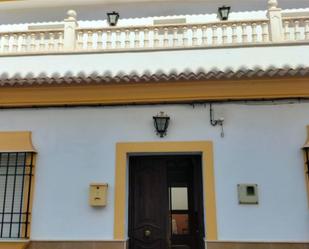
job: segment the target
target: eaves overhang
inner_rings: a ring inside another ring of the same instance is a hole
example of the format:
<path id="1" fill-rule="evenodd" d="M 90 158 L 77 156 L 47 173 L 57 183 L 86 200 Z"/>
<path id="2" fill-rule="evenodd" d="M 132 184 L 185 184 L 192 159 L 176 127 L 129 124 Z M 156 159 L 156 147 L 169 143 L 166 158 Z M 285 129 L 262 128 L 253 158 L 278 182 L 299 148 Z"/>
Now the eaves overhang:
<path id="1" fill-rule="evenodd" d="M 130 84 L 139 83 L 161 83 L 165 82 L 167 83 L 178 82 L 209 81 L 247 80 L 252 79 L 267 79 L 290 78 L 309 77 L 309 67 L 298 66 L 294 68 L 289 67 L 283 68 L 276 68 L 272 67 L 265 69 L 258 68 L 250 69 L 243 68 L 235 71 L 228 69 L 224 71 L 217 70 L 203 71 L 199 71 L 195 72 L 191 71 L 181 72 L 180 73 L 174 72 L 167 73 L 161 72 L 154 73 L 136 74 L 132 72 L 128 74 L 110 76 L 108 72 L 105 74 L 98 74 L 94 72 L 87 75 L 83 72 L 77 73 L 76 76 L 56 76 L 47 77 L 49 76 L 32 77 L 18 78 L 20 77 L 4 78 L 0 79 L 0 87 L 27 86 L 41 86 L 64 85 L 78 85 L 101 84 L 101 85 L 108 84 L 121 84 L 126 83 Z"/>

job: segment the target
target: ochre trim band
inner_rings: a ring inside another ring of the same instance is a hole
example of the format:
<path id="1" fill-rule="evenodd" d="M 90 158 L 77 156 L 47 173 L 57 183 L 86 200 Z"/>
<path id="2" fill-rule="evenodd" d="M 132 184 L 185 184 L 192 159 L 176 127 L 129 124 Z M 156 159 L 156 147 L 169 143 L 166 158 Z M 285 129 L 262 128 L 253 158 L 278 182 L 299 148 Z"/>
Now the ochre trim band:
<path id="1" fill-rule="evenodd" d="M 89 84 L 80 83 L 80 85 L 53 85 L 49 86 L 11 87 L 2 87 L 0 93 L 0 107 L 20 107 L 43 106 L 66 106 L 89 105 L 111 105 L 136 104 L 178 103 L 200 101 L 248 100 L 259 99 L 305 98 L 309 98 L 309 77 L 301 78 L 260 79 L 256 80 L 229 80 L 178 82 L 133 83 Z"/>

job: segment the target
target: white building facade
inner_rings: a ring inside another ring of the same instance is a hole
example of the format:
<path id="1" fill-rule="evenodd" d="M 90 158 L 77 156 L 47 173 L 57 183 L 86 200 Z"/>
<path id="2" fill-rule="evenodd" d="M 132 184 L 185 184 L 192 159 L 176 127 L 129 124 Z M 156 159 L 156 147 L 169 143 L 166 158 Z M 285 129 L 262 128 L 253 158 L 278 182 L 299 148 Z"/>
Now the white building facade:
<path id="1" fill-rule="evenodd" d="M 216 248 L 309 248 L 309 196 L 307 150 L 303 148 L 306 141 L 309 122 L 309 7 L 307 1 L 254 1 L 250 3 L 239 1 L 189 1 L 185 2 L 137 1 L 86 1 L 41 2 L 31 0 L 23 2 L 1 2 L 0 52 L 0 248 L 116 248 L 191 249 Z M 154 121 L 162 111 L 169 119 L 162 136 Z M 109 26 L 105 14 L 115 10 L 121 15 L 116 26 Z M 227 20 L 220 20 L 217 9 L 223 5 L 232 7 Z M 179 200 L 173 199 L 173 188 L 187 191 Z M 172 206 L 176 203 L 187 203 L 180 208 Z"/>

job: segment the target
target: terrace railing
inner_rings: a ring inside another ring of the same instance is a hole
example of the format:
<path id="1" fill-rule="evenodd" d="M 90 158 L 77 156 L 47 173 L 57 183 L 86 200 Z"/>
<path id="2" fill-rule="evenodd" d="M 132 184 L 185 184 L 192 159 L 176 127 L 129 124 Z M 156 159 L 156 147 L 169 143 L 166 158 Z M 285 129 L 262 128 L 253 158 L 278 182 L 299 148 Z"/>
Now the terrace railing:
<path id="1" fill-rule="evenodd" d="M 13 32 L 0 32 L 0 55 L 42 53 L 86 52 L 96 51 L 100 52 L 117 51 L 148 50 L 181 49 L 192 48 L 196 47 L 201 48 L 256 45 L 260 44 L 297 43 L 301 41 L 309 42 L 309 17 L 301 17 L 282 16 L 282 10 L 278 8 L 276 0 L 268 0 L 269 5 L 267 18 L 259 20 L 235 21 L 225 21 L 206 23 L 171 25 L 134 26 L 122 27 L 92 28 L 79 28 L 78 25 L 75 11 L 68 11 L 68 16 L 64 21 L 63 28 L 60 29 Z"/>

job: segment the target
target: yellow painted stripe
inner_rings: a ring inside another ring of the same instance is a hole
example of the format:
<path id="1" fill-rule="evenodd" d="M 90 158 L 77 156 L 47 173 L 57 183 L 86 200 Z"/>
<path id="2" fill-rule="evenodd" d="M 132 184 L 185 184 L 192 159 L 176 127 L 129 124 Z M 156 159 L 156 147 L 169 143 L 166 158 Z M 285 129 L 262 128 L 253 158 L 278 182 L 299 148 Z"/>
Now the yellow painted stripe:
<path id="1" fill-rule="evenodd" d="M 29 242 L 0 242 L 0 249 L 26 249 L 28 246 Z"/>
<path id="2" fill-rule="evenodd" d="M 196 101 L 207 101 L 257 99 L 265 98 L 268 99 L 289 98 L 302 97 L 309 97 L 309 78 L 285 78 L 281 79 L 274 79 L 214 81 L 188 82 L 142 83 L 114 84 L 103 84 L 91 85 L 87 84 L 75 85 L 62 85 L 40 86 L 18 87 L 1 87 L 0 96 L 0 107 L 16 107 L 39 106 L 78 105 L 92 105 L 101 104 L 106 105 L 129 104 L 162 103 L 174 103 Z"/>

